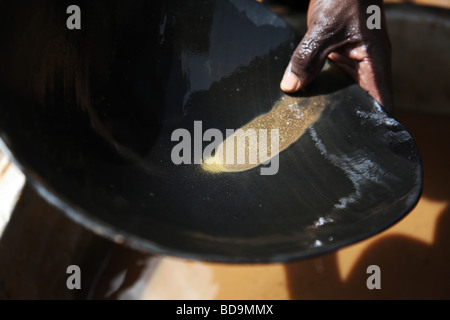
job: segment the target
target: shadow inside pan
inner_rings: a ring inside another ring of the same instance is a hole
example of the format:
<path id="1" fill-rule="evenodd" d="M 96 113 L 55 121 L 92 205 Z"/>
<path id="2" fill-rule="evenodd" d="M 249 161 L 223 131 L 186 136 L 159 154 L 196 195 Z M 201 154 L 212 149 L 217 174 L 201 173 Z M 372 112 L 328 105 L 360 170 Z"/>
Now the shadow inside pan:
<path id="1" fill-rule="evenodd" d="M 227 262 L 267 262 L 295 260 L 327 252 L 366 238 L 390 226 L 409 212 L 420 197 L 422 179 L 420 159 L 414 140 L 404 127 L 390 116 L 365 92 L 330 64 L 308 88 L 295 98 L 301 106 L 310 106 L 320 101 L 325 107 L 319 119 L 294 143 L 280 154 L 278 172 L 273 175 L 260 175 L 261 166 L 244 172 L 214 174 L 204 171 L 199 164 L 173 164 L 171 154 L 178 141 L 172 141 L 172 132 L 182 127 L 192 134 L 192 160 L 196 160 L 194 141 L 199 134 L 194 129 L 194 121 L 201 121 L 201 132 L 217 127 L 225 136 L 226 129 L 237 129 L 269 110 L 284 96 L 279 87 L 279 82 L 292 52 L 300 38 L 286 23 L 255 1 L 207 1 L 203 2 L 169 1 L 151 2 L 137 1 L 79 1 L 83 19 L 81 30 L 67 30 L 66 2 L 43 1 L 45 5 L 29 1 L 28 5 L 6 2 L 0 4 L 0 40 L 4 49 L 0 54 L 0 135 L 4 147 L 28 176 L 40 193 L 74 219 L 97 233 L 146 251 L 197 259 Z"/>

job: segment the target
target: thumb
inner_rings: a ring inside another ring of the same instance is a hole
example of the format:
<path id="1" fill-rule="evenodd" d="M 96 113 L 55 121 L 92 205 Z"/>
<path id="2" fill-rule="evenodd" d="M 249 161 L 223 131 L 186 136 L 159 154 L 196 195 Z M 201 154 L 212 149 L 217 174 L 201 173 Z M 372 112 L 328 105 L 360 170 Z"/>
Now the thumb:
<path id="1" fill-rule="evenodd" d="M 286 92 L 295 92 L 303 88 L 315 78 L 322 68 L 329 52 L 328 51 L 323 40 L 321 39 L 320 35 L 315 32 L 310 32 L 308 31 L 298 46 L 295 50 L 287 67 L 280 85 L 281 89 Z"/>

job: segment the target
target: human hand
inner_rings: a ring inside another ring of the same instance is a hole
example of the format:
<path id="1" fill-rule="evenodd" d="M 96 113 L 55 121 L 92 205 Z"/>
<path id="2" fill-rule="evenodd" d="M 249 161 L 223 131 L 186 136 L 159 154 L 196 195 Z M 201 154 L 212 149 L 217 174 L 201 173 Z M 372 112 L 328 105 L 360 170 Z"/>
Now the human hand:
<path id="1" fill-rule="evenodd" d="M 392 111 L 393 104 L 392 99 L 391 68 L 391 47 L 387 32 L 382 0 L 346 0 L 342 1 L 324 0 L 311 0 L 307 16 L 307 22 L 308 28 L 307 32 L 294 52 L 280 85 L 282 90 L 289 93 L 299 91 L 311 82 L 320 71 L 328 57 L 335 62 L 388 111 Z M 381 10 L 381 29 L 369 29 L 366 23 L 370 15 L 366 12 L 369 5 L 377 5 Z"/>

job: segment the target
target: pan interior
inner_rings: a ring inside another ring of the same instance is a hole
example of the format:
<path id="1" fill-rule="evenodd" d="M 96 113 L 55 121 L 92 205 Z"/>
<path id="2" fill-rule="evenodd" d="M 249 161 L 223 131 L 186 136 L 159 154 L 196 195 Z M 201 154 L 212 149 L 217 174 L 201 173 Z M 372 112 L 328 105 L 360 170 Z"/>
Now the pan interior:
<path id="1" fill-rule="evenodd" d="M 279 88 L 279 82 L 292 52 L 300 38 L 283 20 L 255 1 L 216 1 L 190 2 L 172 1 L 79 1 L 83 14 L 83 28 L 77 31 L 65 29 L 65 2 L 44 1 L 45 5 L 30 3 L 25 9 L 17 3 L 0 2 L 0 39 L 10 50 L 1 51 L 2 71 L 0 97 L 0 136 L 5 147 L 41 193 L 75 219 L 94 231 L 142 250 L 197 259 L 230 262 L 269 262 L 294 260 L 330 251 L 370 236 L 388 227 L 408 213 L 419 199 L 422 181 L 420 157 L 414 140 L 402 125 L 384 112 L 374 100 L 333 65 L 329 63 L 312 85 L 294 98 L 301 109 L 319 104 L 324 107 L 319 117 L 299 138 L 280 154 L 278 172 L 273 175 L 261 175 L 261 166 L 246 171 L 215 174 L 203 170 L 193 150 L 191 164 L 174 164 L 171 151 L 179 143 L 171 138 L 176 129 L 185 129 L 192 138 L 192 151 L 199 133 L 215 127 L 226 136 L 226 130 L 240 128 L 255 118 L 269 112 L 284 95 Z M 202 141 L 201 150 L 211 142 Z"/>

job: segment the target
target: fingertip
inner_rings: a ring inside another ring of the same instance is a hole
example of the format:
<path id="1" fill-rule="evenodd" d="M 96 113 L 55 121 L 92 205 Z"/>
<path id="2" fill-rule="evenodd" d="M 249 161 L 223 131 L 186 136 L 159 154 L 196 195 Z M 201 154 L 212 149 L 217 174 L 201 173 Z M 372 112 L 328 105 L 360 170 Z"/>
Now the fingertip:
<path id="1" fill-rule="evenodd" d="M 288 70 L 287 70 L 284 75 L 282 80 L 280 84 L 280 88 L 285 92 L 295 92 L 299 90 L 301 86 L 300 80 L 299 79 L 295 74 Z"/>

